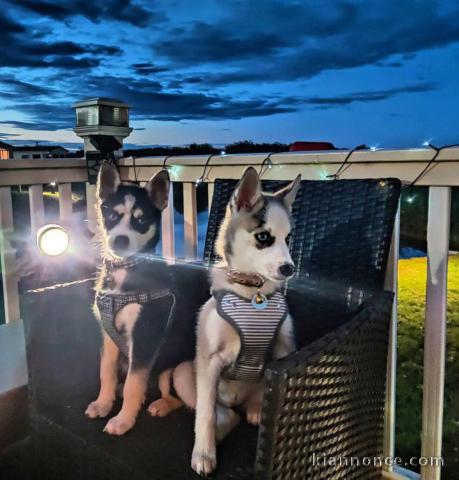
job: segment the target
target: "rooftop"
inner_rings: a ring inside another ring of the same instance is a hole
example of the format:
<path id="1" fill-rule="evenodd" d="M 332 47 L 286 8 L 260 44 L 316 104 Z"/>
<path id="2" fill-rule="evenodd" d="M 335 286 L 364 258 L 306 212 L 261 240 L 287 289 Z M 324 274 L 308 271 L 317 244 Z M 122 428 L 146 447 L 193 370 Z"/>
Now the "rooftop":
<path id="1" fill-rule="evenodd" d="M 73 104 L 71 108 L 76 108 L 88 106 L 99 105 L 103 105 L 116 107 L 129 108 L 129 105 L 125 103 L 120 100 L 106 97 L 94 97 L 92 98 L 84 99 L 80 101 Z"/>
<path id="2" fill-rule="evenodd" d="M 5 142 L 0 141 L 0 148 L 7 149 L 11 151 L 51 151 L 57 149 L 62 149 L 68 152 L 68 149 L 60 145 L 39 145 L 41 144 L 35 145 L 12 145 Z"/>
<path id="3" fill-rule="evenodd" d="M 59 145 L 37 145 L 33 146 L 29 145 L 22 146 L 18 145 L 19 146 L 14 146 L 12 147 L 13 151 L 51 151 L 57 149 L 62 149 L 66 151 L 68 151 L 66 148 Z"/>

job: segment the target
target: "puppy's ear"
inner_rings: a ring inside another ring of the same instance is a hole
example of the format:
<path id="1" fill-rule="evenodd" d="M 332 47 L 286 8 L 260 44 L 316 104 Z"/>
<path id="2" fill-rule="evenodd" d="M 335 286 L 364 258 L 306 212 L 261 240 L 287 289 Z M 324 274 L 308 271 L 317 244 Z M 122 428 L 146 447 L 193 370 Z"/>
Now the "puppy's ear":
<path id="1" fill-rule="evenodd" d="M 290 184 L 275 193 L 274 196 L 282 200 L 287 208 L 291 210 L 293 204 L 301 184 L 301 173 Z"/>
<path id="2" fill-rule="evenodd" d="M 116 191 L 121 182 L 120 177 L 118 171 L 114 165 L 104 162 L 101 166 L 98 176 L 96 189 L 98 198 L 102 200 L 106 199 L 110 194 Z"/>
<path id="3" fill-rule="evenodd" d="M 161 211 L 165 209 L 168 204 L 170 184 L 170 179 L 167 170 L 162 170 L 151 178 L 146 187 L 148 191 L 153 204 Z"/>
<path id="4" fill-rule="evenodd" d="M 261 184 L 258 173 L 252 166 L 246 169 L 232 196 L 231 203 L 237 212 L 243 209 L 249 210 L 254 207 L 262 195 Z"/>

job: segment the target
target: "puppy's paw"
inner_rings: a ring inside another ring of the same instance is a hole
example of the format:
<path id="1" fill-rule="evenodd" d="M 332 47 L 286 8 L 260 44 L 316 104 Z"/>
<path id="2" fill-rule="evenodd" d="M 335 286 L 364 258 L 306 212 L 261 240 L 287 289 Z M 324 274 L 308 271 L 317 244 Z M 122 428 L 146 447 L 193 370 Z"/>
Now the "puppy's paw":
<path id="1" fill-rule="evenodd" d="M 258 426 L 260 424 L 261 418 L 261 404 L 253 404 L 255 405 L 250 405 L 247 407 L 246 418 L 248 423 L 252 425 Z"/>
<path id="2" fill-rule="evenodd" d="M 95 418 L 103 418 L 107 416 L 110 412 L 114 403 L 111 401 L 104 402 L 99 400 L 91 402 L 88 406 L 85 411 L 85 415 L 90 418 L 94 419 Z"/>
<path id="3" fill-rule="evenodd" d="M 164 417 L 168 415 L 174 410 L 178 408 L 184 404 L 180 400 L 172 398 L 171 399 L 161 398 L 152 402 L 149 406 L 147 410 L 152 416 L 159 417 Z"/>
<path id="4" fill-rule="evenodd" d="M 193 470 L 198 474 L 202 476 L 208 476 L 211 472 L 215 470 L 217 462 L 216 461 L 216 456 L 215 452 L 210 454 L 209 453 L 205 454 L 201 452 L 197 452 L 193 451 L 191 465 Z"/>
<path id="5" fill-rule="evenodd" d="M 135 418 L 129 418 L 118 414 L 118 415 L 110 419 L 107 423 L 104 429 L 104 432 L 113 435 L 119 436 L 123 435 L 133 427 L 135 423 Z"/>

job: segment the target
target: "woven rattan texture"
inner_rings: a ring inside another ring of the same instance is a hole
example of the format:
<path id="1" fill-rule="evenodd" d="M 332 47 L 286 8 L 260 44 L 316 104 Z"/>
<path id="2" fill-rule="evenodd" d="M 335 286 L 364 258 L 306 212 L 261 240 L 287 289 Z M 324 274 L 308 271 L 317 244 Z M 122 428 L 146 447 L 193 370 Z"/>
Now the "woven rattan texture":
<path id="1" fill-rule="evenodd" d="M 316 284 L 347 286 L 352 285 L 353 289 L 377 290 L 383 288 L 385 272 L 394 220 L 397 208 L 401 185 L 398 179 L 372 180 L 303 181 L 293 207 L 293 218 L 295 227 L 292 233 L 291 250 L 298 280 Z M 216 180 L 204 252 L 204 261 L 211 264 L 218 260 L 213 248 L 220 224 L 225 214 L 226 206 L 237 182 L 233 180 Z M 287 182 L 265 181 L 262 188 L 267 191 L 273 191 Z"/>
<path id="2" fill-rule="evenodd" d="M 379 295 L 350 322 L 284 361 L 278 362 L 267 371 L 267 394 L 264 401 L 256 470 L 259 479 L 320 480 L 381 479 L 381 471 L 379 467 L 357 464 L 357 459 L 380 457 L 382 453 L 388 329 L 392 300 L 390 292 Z M 313 463 L 314 454 L 316 458 L 333 457 L 336 464 Z"/>

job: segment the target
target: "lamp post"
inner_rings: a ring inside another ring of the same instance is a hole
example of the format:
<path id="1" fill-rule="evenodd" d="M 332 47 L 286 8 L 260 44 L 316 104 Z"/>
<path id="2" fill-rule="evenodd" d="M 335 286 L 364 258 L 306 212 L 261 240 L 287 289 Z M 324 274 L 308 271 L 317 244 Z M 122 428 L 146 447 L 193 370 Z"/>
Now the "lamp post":
<path id="1" fill-rule="evenodd" d="M 131 134 L 132 129 L 129 125 L 129 106 L 125 103 L 119 100 L 101 97 L 96 97 L 77 102 L 72 106 L 76 112 L 76 126 L 73 131 L 84 140 L 84 148 L 87 165 L 88 175 L 88 180 L 90 184 L 95 184 L 100 166 L 104 160 L 108 160 L 114 163 L 123 155 L 123 140 Z"/>

